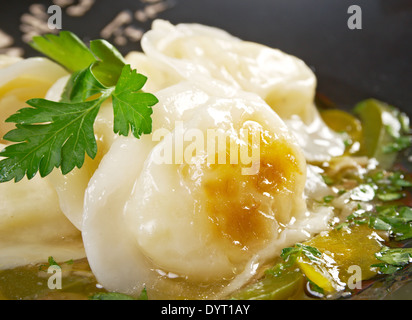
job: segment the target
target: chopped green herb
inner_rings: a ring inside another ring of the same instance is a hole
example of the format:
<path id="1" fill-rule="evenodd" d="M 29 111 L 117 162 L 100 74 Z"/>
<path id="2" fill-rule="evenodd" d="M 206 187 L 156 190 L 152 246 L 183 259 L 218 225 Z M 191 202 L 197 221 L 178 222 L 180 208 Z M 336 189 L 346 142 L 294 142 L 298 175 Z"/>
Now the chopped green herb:
<path id="1" fill-rule="evenodd" d="M 327 185 L 331 185 L 335 182 L 334 181 L 330 176 L 323 174 L 322 177 L 324 181 Z"/>
<path id="2" fill-rule="evenodd" d="M 348 191 L 344 189 L 340 189 L 337 194 L 340 195 L 342 195 L 346 193 Z"/>
<path id="3" fill-rule="evenodd" d="M 391 226 L 389 230 L 394 239 L 398 241 L 404 240 L 412 238 L 412 208 L 404 206 L 397 207 L 391 206 L 393 207 L 387 207 L 377 208 L 379 214 L 378 218 Z"/>
<path id="4" fill-rule="evenodd" d="M 390 192 L 388 193 L 378 193 L 377 196 L 379 200 L 384 201 L 384 202 L 397 200 L 402 198 L 405 196 L 401 193 L 397 192 Z"/>
<path id="5" fill-rule="evenodd" d="M 333 201 L 335 197 L 332 195 L 328 195 L 324 197 L 323 196 L 323 200 L 325 203 L 329 203 Z"/>
<path id="6" fill-rule="evenodd" d="M 54 265 L 59 266 L 59 265 L 54 259 L 51 255 L 48 259 L 49 266 L 50 266 Z"/>
<path id="7" fill-rule="evenodd" d="M 375 264 L 370 267 L 378 267 L 381 273 L 391 274 L 401 269 L 406 265 L 412 261 L 412 248 L 391 248 L 384 246 L 380 252 L 376 253 L 375 257 L 384 263 Z"/>
<path id="8" fill-rule="evenodd" d="M 406 179 L 405 174 L 399 171 L 392 172 L 380 170 L 376 172 L 370 172 L 366 177 L 366 183 L 370 185 L 374 190 L 376 198 L 384 202 L 388 202 L 398 200 L 405 197 L 404 188 L 408 188 L 412 187 L 412 182 Z"/>
<path id="9" fill-rule="evenodd" d="M 59 264 L 55 261 L 54 257 L 50 256 L 48 258 L 48 263 L 47 265 L 43 264 L 40 265 L 39 268 L 40 271 L 44 271 L 44 269 L 49 267 L 52 266 L 56 266 L 61 267 L 60 264 Z M 72 259 L 65 262 L 63 263 L 69 265 L 75 264 L 74 263 L 73 259 Z"/>
<path id="10" fill-rule="evenodd" d="M 140 293 L 138 300 L 148 300 L 148 296 L 147 289 L 145 288 L 141 291 L 141 295 Z"/>
<path id="11" fill-rule="evenodd" d="M 386 153 L 393 153 L 398 152 L 410 147 L 411 145 L 411 141 L 412 141 L 410 136 L 400 136 L 395 138 L 394 137 L 394 142 L 388 143 L 389 144 L 383 146 L 383 152 Z"/>
<path id="12" fill-rule="evenodd" d="M 300 244 L 296 244 L 295 246 L 282 249 L 281 255 L 280 255 L 284 262 L 277 263 L 274 267 L 270 268 L 265 271 L 266 274 L 270 274 L 276 276 L 278 276 L 295 265 L 297 259 L 303 255 L 307 257 L 310 261 L 317 261 L 322 254 L 315 248 L 308 246 Z"/>
<path id="13" fill-rule="evenodd" d="M 412 208 L 405 206 L 377 206 L 375 211 L 366 211 L 361 209 L 357 210 L 347 217 L 347 221 L 337 226 L 340 228 L 345 225 L 357 224 L 358 225 L 367 223 L 370 228 L 378 230 L 388 231 L 389 234 L 394 240 L 399 241 L 412 238 Z"/>
<path id="14" fill-rule="evenodd" d="M 90 297 L 90 300 L 137 300 L 132 297 L 127 295 L 115 292 L 111 292 L 107 293 L 97 293 Z"/>
<path id="15" fill-rule="evenodd" d="M 88 299 L 93 300 L 148 300 L 148 297 L 146 288 L 144 288 L 141 292 L 141 293 L 137 299 L 129 295 L 123 294 L 124 293 L 112 292 L 105 292 L 97 293 L 93 295 Z"/>

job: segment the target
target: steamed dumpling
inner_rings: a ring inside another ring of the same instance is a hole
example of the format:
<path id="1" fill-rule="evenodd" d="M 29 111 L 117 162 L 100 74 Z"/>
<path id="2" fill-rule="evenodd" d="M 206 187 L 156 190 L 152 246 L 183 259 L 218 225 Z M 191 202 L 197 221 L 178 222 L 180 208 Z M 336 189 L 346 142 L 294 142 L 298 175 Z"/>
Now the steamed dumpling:
<path id="1" fill-rule="evenodd" d="M 52 256 L 61 261 L 85 257 L 81 234 L 70 222 L 61 211 L 56 193 L 50 182 L 39 177 L 30 180 L 24 179 L 17 184 L 12 181 L 0 184 L 0 269 L 5 269 L 27 264 L 46 261 L 48 257 Z M 0 139 L 9 131 L 14 128 L 14 124 L 3 122 L 19 109 L 26 107 L 25 103 L 28 99 L 44 97 L 49 89 L 58 79 L 67 75 L 66 71 L 58 65 L 45 58 L 13 59 L 11 60 L 0 56 L 1 65 L 0 74 Z M 6 144 L 0 144 L 0 150 L 6 147 Z"/>
<path id="2" fill-rule="evenodd" d="M 303 191 L 306 172 L 305 160 L 281 121 L 270 112 L 249 102 L 244 104 L 240 101 L 219 99 L 198 111 L 194 118 L 181 127 L 177 128 L 152 150 L 136 183 L 124 211 L 125 218 L 140 248 L 149 259 L 161 269 L 201 281 L 212 281 L 233 276 L 252 256 L 279 235 L 279 230 L 293 218 L 304 212 Z M 212 155 L 208 149 L 213 141 L 209 134 L 215 131 L 229 137 L 229 142 L 219 145 L 219 135 Z M 231 156 L 241 156 L 240 147 L 246 145 L 252 154 L 250 162 L 245 164 L 238 158 L 232 163 Z M 190 140 L 184 142 L 179 155 L 179 143 L 182 138 Z M 242 134 L 242 130 L 248 130 L 252 137 Z M 175 158 L 166 156 L 174 154 Z M 196 150 L 198 144 L 201 148 Z"/>
<path id="3" fill-rule="evenodd" d="M 60 170 L 55 169 L 46 179 L 55 187 L 59 200 L 61 208 L 64 213 L 71 222 L 80 230 L 82 221 L 84 198 L 84 193 L 90 179 L 97 168 L 100 161 L 103 156 L 108 150 L 116 137 L 113 131 L 113 114 L 111 102 L 105 101 L 101 106 L 94 125 L 94 130 L 98 148 L 98 152 L 95 158 L 92 159 L 86 155 L 82 168 L 76 168 L 67 174 L 63 176 Z M 65 76 L 56 81 L 46 94 L 46 99 L 53 101 L 59 101 L 65 86 L 70 76 Z"/>
<path id="4" fill-rule="evenodd" d="M 306 165 L 313 155 L 330 157 L 329 146 L 336 146 L 335 137 L 319 119 L 313 104 L 316 79 L 308 67 L 299 59 L 261 45 L 242 41 L 218 29 L 197 25 L 173 25 L 157 20 L 141 42 L 145 53 L 133 52 L 126 57 L 127 62 L 150 79 L 144 89 L 154 93 L 160 102 L 153 108 L 153 134 L 143 136 L 138 140 L 133 137 L 120 137 L 114 134 L 112 106 L 109 101 L 102 106 L 94 126 L 99 152 L 95 160 L 87 158 L 83 167 L 63 176 L 57 169 L 48 177 L 0 185 L 6 191 L 0 195 L 5 206 L 0 213 L 0 262 L 0 268 L 41 261 L 52 255 L 58 260 L 74 259 L 84 256 L 83 245 L 91 267 L 99 282 L 108 290 L 138 295 L 145 286 L 153 298 L 221 298 L 245 284 L 267 263 L 279 255 L 282 248 L 299 242 L 327 228 L 332 212 L 330 207 L 318 206 L 319 200 L 330 191 L 312 165 Z M 11 79 L 24 70 L 32 70 L 33 83 L 46 83 L 43 94 L 34 89 L 34 96 L 58 101 L 68 79 L 66 72 L 46 59 L 24 60 L 0 70 L 0 97 L 0 111 L 4 98 L 19 96 Z M 333 153 L 339 155 L 339 140 Z M 17 87 L 25 87 L 25 82 L 18 82 Z M 311 185 L 305 178 L 311 176 Z M 14 67 L 25 62 L 24 67 Z M 80 230 L 83 244 L 79 241 Z"/>
<path id="5" fill-rule="evenodd" d="M 0 62 L 4 61 L 4 67 L 0 69 L 0 141 L 7 143 L 6 141 L 1 140 L 6 133 L 14 128 L 14 124 L 5 122 L 6 119 L 18 110 L 28 106 L 24 103 L 31 98 L 43 98 L 51 86 L 60 78 L 68 74 L 65 70 L 57 64 L 45 58 L 31 58 L 17 61 L 15 60 L 10 61 L 6 58 L 0 56 Z"/>
<path id="6" fill-rule="evenodd" d="M 191 81 L 220 81 L 238 89 L 258 94 L 283 119 L 294 134 L 303 150 L 308 161 L 316 162 L 328 160 L 332 157 L 339 156 L 344 153 L 345 147 L 342 136 L 334 132 L 324 123 L 314 105 L 314 101 L 316 86 L 316 78 L 313 72 L 302 60 L 278 50 L 256 43 L 241 40 L 220 29 L 197 24 L 179 24 L 175 26 L 164 20 L 155 20 L 150 30 L 142 37 L 142 47 L 148 58 L 157 62 L 157 67 L 163 69 L 170 81 L 182 79 L 187 79 Z"/>
<path id="7" fill-rule="evenodd" d="M 1 69 L 5 68 L 13 64 L 22 60 L 22 58 L 14 56 L 4 55 L 6 54 L 0 54 L 0 69 Z"/>
<path id="8" fill-rule="evenodd" d="M 184 82 L 156 93 L 160 103 L 156 107 L 153 134 L 138 140 L 123 137 L 116 140 L 101 162 L 86 191 L 83 225 L 83 238 L 89 262 L 99 282 L 108 290 L 137 294 L 146 286 L 153 298 L 190 297 L 216 297 L 245 283 L 256 272 L 256 268 L 277 255 L 284 246 L 306 238 L 313 231 L 325 228 L 324 213 L 320 215 L 323 222 L 312 224 L 307 221 L 314 217 L 307 211 L 305 194 L 306 163 L 300 148 L 284 123 L 266 103 L 254 94 L 235 91 L 219 84 L 202 86 Z M 208 151 L 210 133 L 222 134 L 227 140 Z M 249 161 L 240 161 L 242 146 L 249 152 Z"/>
<path id="9" fill-rule="evenodd" d="M 45 179 L 37 176 L 31 180 L 24 179 L 17 183 L 11 181 L 0 184 L 0 270 L 35 263 L 47 261 L 48 257 L 52 256 L 58 261 L 84 258 L 85 254 L 81 234 L 70 222 L 61 211 L 56 193 L 52 185 Z M 1 149 L 6 146 L 0 144 Z"/>
<path id="10" fill-rule="evenodd" d="M 189 79 L 200 74 L 217 79 L 243 90 L 256 93 L 261 97 L 278 113 L 281 118 L 289 118 L 293 115 L 298 115 L 306 122 L 312 119 L 314 110 L 313 103 L 316 85 L 316 77 L 307 65 L 299 59 L 276 49 L 252 42 L 243 41 L 222 30 L 212 27 L 196 24 L 179 24 L 175 26 L 166 21 L 160 20 L 155 20 L 150 31 L 144 34 L 141 43 L 146 55 L 162 64 L 176 76 L 185 79 Z"/>
<path id="11" fill-rule="evenodd" d="M 81 229 L 84 201 L 84 194 L 90 179 L 97 168 L 102 157 L 106 153 L 117 136 L 113 132 L 112 122 L 113 122 L 112 114 L 113 116 L 111 103 L 104 103 L 101 107 L 94 126 L 95 134 L 98 148 L 98 152 L 95 158 L 91 159 L 86 155 L 85 161 L 81 169 L 76 168 L 67 174 L 63 176 L 60 170 L 54 170 L 47 178 L 55 188 L 59 198 L 61 208 L 69 220 L 80 230 Z"/>
<path id="12" fill-rule="evenodd" d="M 59 170 L 54 170 L 48 178 L 55 187 L 59 198 L 62 210 L 72 223 L 81 231 L 82 225 L 82 221 L 84 202 L 84 194 L 90 179 L 93 175 L 99 164 L 102 158 L 107 152 L 118 135 L 113 132 L 113 110 L 111 101 L 105 101 L 102 105 L 96 118 L 94 129 L 98 149 L 99 150 L 94 160 L 86 156 L 84 165 L 80 169 L 76 168 L 69 173 L 63 176 Z M 143 54 L 138 52 L 132 52 L 126 56 L 126 61 L 134 69 L 148 77 L 148 81 L 145 85 L 144 90 L 150 92 L 157 91 L 166 86 L 165 77 L 161 69 L 156 69 L 154 63 Z M 60 79 L 51 87 L 46 96 L 46 100 L 59 101 L 69 76 Z"/>
<path id="13" fill-rule="evenodd" d="M 143 53 L 136 51 L 132 51 L 126 55 L 125 58 L 126 63 L 131 65 L 131 68 L 144 75 L 148 78 L 143 89 L 147 92 L 156 92 L 177 83 L 176 78 L 170 76 L 164 69 L 160 68 L 154 59 L 152 59 Z"/>

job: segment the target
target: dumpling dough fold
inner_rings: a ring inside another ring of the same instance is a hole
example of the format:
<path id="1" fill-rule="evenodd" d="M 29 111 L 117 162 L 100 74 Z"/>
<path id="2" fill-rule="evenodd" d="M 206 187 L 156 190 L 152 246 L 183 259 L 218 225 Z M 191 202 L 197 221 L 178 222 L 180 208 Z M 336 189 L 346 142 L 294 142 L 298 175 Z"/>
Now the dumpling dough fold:
<path id="1" fill-rule="evenodd" d="M 141 42 L 144 52 L 149 59 L 156 62 L 159 69 L 163 70 L 164 79 L 168 83 L 178 82 L 183 79 L 202 82 L 207 81 L 222 82 L 238 90 L 256 93 L 285 121 L 289 128 L 295 135 L 308 161 L 328 161 L 331 157 L 343 155 L 345 149 L 343 137 L 329 129 L 320 116 L 315 106 L 314 101 L 317 81 L 314 73 L 302 60 L 279 50 L 260 44 L 242 40 L 223 30 L 213 27 L 192 23 L 183 23 L 175 25 L 163 20 L 154 20 L 152 29 L 145 33 Z"/>
<path id="2" fill-rule="evenodd" d="M 82 229 L 84 242 L 90 265 L 99 282 L 107 289 L 137 295 L 143 287 L 147 288 L 153 298 L 190 297 L 194 298 L 217 297 L 228 283 L 237 278 L 237 285 L 225 287 L 235 288 L 246 282 L 256 272 L 256 268 L 277 255 L 284 246 L 306 238 L 314 230 L 325 228 L 325 224 L 308 223 L 312 216 L 307 210 L 304 193 L 306 174 L 306 162 L 301 150 L 285 124 L 271 108 L 256 94 L 238 91 L 218 83 L 205 85 L 183 82 L 156 93 L 159 102 L 154 113 L 153 134 L 138 139 L 122 137 L 116 140 L 101 162 L 87 188 Z M 208 146 L 210 132 L 227 134 L 228 139 L 210 155 L 205 148 L 193 148 L 195 141 Z M 250 163 L 231 163 L 230 156 L 239 151 L 241 145 L 246 145 L 252 157 Z M 253 167 L 257 163 L 258 171 L 244 175 L 242 169 Z M 219 162 L 219 153 L 222 149 L 225 161 Z M 230 141 L 239 148 L 230 149 Z M 253 157 L 253 147 L 260 151 Z M 241 135 L 245 128 L 250 135 Z M 252 138 L 259 137 L 259 144 Z M 321 220 L 328 215 L 320 214 Z M 293 236 L 287 237 L 289 231 Z"/>
<path id="3" fill-rule="evenodd" d="M 0 270 L 36 263 L 47 262 L 48 256 L 53 256 L 56 261 L 67 261 L 71 259 L 78 259 L 86 257 L 80 232 L 74 227 L 61 211 L 56 192 L 47 179 L 43 179 L 38 176 L 30 180 L 24 179 L 16 183 L 12 181 L 0 184 Z M 0 149 L 5 146 L 0 144 Z"/>
<path id="4" fill-rule="evenodd" d="M 40 57 L 9 61 L 7 58 L 0 56 L 0 65 L 3 60 L 6 67 L 0 68 L 0 142 L 5 143 L 9 142 L 2 140 L 4 135 L 15 127 L 13 123 L 7 123 L 4 121 L 18 110 L 28 106 L 24 103 L 31 98 L 44 98 L 50 87 L 60 78 L 68 73 L 59 65 L 45 58 Z"/>
<path id="5" fill-rule="evenodd" d="M 313 117 L 313 102 L 316 86 L 316 77 L 308 66 L 301 60 L 296 57 L 275 49 L 253 42 L 243 41 L 218 28 L 197 24 L 184 24 L 172 25 L 169 21 L 155 20 L 150 30 L 144 34 L 141 42 L 143 50 L 147 56 L 157 61 L 178 78 L 185 79 L 190 79 L 200 74 L 222 81 L 239 89 L 256 93 L 270 105 L 279 115 L 282 119 L 289 118 L 293 115 L 299 115 L 305 122 L 309 122 Z"/>

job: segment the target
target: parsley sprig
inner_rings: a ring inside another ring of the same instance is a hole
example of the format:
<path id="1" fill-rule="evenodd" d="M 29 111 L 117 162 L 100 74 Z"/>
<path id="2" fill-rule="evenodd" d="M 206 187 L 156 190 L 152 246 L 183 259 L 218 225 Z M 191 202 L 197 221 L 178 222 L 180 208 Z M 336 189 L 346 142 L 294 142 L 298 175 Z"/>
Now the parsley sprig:
<path id="1" fill-rule="evenodd" d="M 15 143 L 6 147 L 0 154 L 4 158 L 0 163 L 0 182 L 14 180 L 18 182 L 25 176 L 31 180 L 38 171 L 43 178 L 51 173 L 54 168 L 61 168 L 62 174 L 67 174 L 76 167 L 82 168 L 86 154 L 93 159 L 97 153 L 97 145 L 93 126 L 102 103 L 108 99 L 112 99 L 114 115 L 114 133 L 126 136 L 131 132 L 137 138 L 152 131 L 152 108 L 158 101 L 154 95 L 141 91 L 148 78 L 134 70 L 127 64 L 118 50 L 105 40 L 92 40 L 89 49 L 74 33 L 63 31 L 58 35 L 49 35 L 33 38 L 32 47 L 63 66 L 72 74 L 65 88 L 60 101 L 56 102 L 43 99 L 32 99 L 26 102 L 31 107 L 23 108 L 5 121 L 15 123 L 16 128 L 5 134 L 4 139 Z"/>

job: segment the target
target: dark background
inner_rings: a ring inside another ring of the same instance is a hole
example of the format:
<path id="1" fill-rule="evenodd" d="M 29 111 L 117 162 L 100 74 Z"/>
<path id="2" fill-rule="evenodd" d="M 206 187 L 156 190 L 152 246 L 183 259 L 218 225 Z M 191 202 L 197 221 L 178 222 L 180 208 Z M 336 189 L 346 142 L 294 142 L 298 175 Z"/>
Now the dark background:
<path id="1" fill-rule="evenodd" d="M 351 108 L 356 102 L 362 99 L 372 97 L 381 99 L 412 114 L 412 0 L 215 0 L 173 0 L 174 6 L 157 16 L 169 20 L 174 24 L 184 22 L 195 22 L 222 28 L 243 39 L 262 43 L 297 56 L 305 61 L 315 72 L 318 78 L 318 90 L 345 109 Z M 147 5 L 143 0 L 97 0 L 92 9 L 82 17 L 76 18 L 63 14 L 63 29 L 72 31 L 85 40 L 100 38 L 100 30 L 106 25 L 122 10 L 128 9 L 133 12 Z M 8 1 L 1 0 L 0 29 L 15 37 L 15 45 L 25 48 L 25 56 L 31 56 L 35 54 L 21 39 L 22 33 L 19 28 L 21 23 L 20 16 L 27 11 L 30 4 L 41 3 L 47 6 L 53 4 L 51 0 L 28 1 L 24 0 Z M 348 7 L 355 4 L 362 8 L 362 30 L 350 30 L 346 24 L 349 18 Z M 140 48 L 138 43 L 131 43 L 119 48 L 123 53 Z M 148 30 L 151 22 L 141 23 L 134 19 L 132 25 Z"/>

